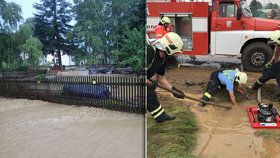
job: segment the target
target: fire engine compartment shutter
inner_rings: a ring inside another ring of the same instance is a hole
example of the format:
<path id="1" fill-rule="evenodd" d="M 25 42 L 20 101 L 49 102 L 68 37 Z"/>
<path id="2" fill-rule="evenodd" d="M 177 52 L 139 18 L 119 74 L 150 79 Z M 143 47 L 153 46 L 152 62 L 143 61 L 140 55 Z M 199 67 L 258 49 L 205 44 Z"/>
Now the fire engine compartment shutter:
<path id="1" fill-rule="evenodd" d="M 166 16 L 170 18 L 172 22 L 171 27 L 172 25 L 172 31 L 176 32 L 182 39 L 184 44 L 183 49 L 183 51 L 192 51 L 193 47 L 193 39 L 192 22 L 192 13 L 179 13 L 175 14 L 167 13 L 161 13 L 161 17 Z"/>
<path id="2" fill-rule="evenodd" d="M 180 35 L 180 29 L 179 25 L 187 21 L 188 17 L 191 24 L 189 29 L 191 30 L 191 37 L 192 47 L 185 47 L 183 53 L 189 55 L 207 55 L 209 51 L 208 50 L 209 46 L 208 21 L 209 9 L 208 2 L 156 2 L 158 3 L 152 2 L 147 2 L 148 11 L 147 18 L 147 24 L 150 28 L 150 30 L 146 29 L 151 38 L 153 33 L 151 29 L 153 27 L 151 22 L 155 22 L 157 17 L 158 19 L 157 24 L 162 16 L 168 16 L 171 20 L 175 22 L 174 31 Z"/>

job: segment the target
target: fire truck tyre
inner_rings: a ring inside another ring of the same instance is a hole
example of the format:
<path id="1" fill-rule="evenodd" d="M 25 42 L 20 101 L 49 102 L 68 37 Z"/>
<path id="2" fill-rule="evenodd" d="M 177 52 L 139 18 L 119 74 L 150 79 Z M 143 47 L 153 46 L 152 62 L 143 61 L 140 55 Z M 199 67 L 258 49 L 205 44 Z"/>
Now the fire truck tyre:
<path id="1" fill-rule="evenodd" d="M 273 49 L 272 51 L 271 47 L 267 46 L 266 43 L 261 42 L 257 42 L 250 44 L 244 48 L 241 58 L 244 70 L 248 71 L 259 72 L 263 71 L 266 63 L 270 61 L 273 55 Z"/>

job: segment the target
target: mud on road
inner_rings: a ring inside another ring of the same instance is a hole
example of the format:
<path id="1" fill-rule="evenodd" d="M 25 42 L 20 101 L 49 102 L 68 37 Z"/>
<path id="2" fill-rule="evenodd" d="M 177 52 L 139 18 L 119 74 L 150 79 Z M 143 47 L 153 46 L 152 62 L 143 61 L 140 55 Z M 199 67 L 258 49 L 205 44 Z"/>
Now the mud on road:
<path id="1" fill-rule="evenodd" d="M 198 144 L 194 150 L 193 154 L 203 158 L 234 158 L 238 157 L 247 158 L 265 158 L 269 157 L 276 158 L 280 157 L 280 144 L 274 140 L 256 136 L 256 130 L 252 128 L 245 109 L 246 105 L 257 105 L 256 96 L 256 92 L 252 91 L 248 91 L 251 100 L 247 100 L 241 97 L 239 99 L 240 106 L 234 107 L 228 112 L 221 108 L 214 107 L 210 105 L 206 106 L 204 112 L 198 109 L 196 102 L 185 99 L 185 106 L 191 106 L 192 112 L 196 115 L 199 122 L 200 128 L 198 135 Z M 166 73 L 168 80 L 172 82 L 172 84 L 181 89 L 191 96 L 199 98 L 201 97 L 205 90 L 211 73 L 215 69 L 209 68 L 179 67 L 181 68 L 170 68 Z M 276 107 L 280 110 L 279 105 L 279 97 L 274 96 L 277 89 L 276 81 L 271 81 L 263 87 L 263 102 L 273 102 Z M 211 100 L 217 103 L 230 106 L 230 100 L 225 89 L 225 91 L 220 92 Z M 262 74 L 258 73 L 250 73 L 248 75 L 248 83 L 251 84 Z M 159 95 L 171 95 L 159 90 Z M 280 133 L 279 129 L 273 131 L 277 133 Z M 165 105 L 163 101 L 161 105 Z"/>

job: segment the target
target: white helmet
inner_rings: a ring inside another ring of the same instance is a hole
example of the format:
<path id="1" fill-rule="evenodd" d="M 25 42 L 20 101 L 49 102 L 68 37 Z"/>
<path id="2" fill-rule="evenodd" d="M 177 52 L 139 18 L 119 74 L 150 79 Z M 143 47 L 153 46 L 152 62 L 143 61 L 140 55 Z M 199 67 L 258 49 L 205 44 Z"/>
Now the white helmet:
<path id="1" fill-rule="evenodd" d="M 181 53 L 183 48 L 183 42 L 180 36 L 177 34 L 173 32 L 170 32 L 166 34 L 161 38 L 159 39 L 154 42 L 155 47 L 156 47 L 161 50 L 166 52 L 168 55 L 172 55 L 178 52 L 179 53 Z"/>
<path id="2" fill-rule="evenodd" d="M 166 24 L 164 23 L 171 24 L 171 20 L 167 17 L 163 17 L 160 22 L 162 24 Z"/>
<path id="3" fill-rule="evenodd" d="M 247 78 L 248 78 L 246 73 L 238 71 L 237 70 L 236 75 L 235 81 L 239 83 L 240 84 L 246 84 L 247 82 Z"/>
<path id="4" fill-rule="evenodd" d="M 275 32 L 274 30 L 270 36 L 268 43 L 269 44 L 278 43 L 276 44 L 280 45 L 280 30 L 275 30 Z"/>

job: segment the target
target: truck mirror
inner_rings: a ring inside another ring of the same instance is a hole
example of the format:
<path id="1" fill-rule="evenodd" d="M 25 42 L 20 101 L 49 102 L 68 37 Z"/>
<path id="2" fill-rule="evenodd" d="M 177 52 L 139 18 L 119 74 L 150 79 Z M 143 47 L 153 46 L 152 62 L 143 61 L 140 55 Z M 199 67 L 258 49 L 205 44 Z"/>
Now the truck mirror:
<path id="1" fill-rule="evenodd" d="M 237 9 L 237 14 L 236 18 L 237 20 L 241 20 L 242 13 L 242 9 L 240 8 Z"/>

